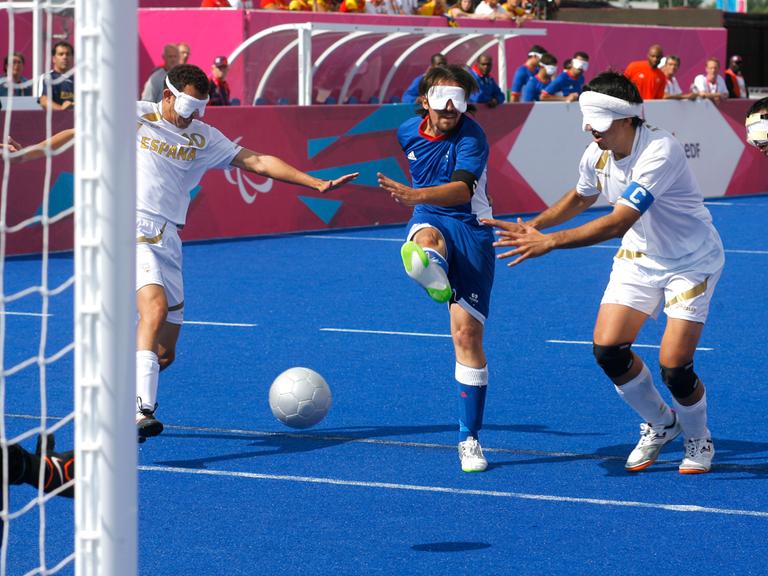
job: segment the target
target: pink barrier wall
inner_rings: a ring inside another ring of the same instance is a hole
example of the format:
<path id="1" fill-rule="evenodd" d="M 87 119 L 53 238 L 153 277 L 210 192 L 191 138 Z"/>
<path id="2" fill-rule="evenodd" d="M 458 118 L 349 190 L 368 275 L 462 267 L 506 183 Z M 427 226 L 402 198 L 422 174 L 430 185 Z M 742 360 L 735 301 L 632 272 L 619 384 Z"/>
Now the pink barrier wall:
<path id="1" fill-rule="evenodd" d="M 195 190 L 183 236 L 185 240 L 245 236 L 399 223 L 407 220 L 410 211 L 395 203 L 377 187 L 376 173 L 380 171 L 405 183 L 409 169 L 395 137 L 396 127 L 413 113 L 410 106 L 357 106 L 314 107 L 270 106 L 209 109 L 206 120 L 253 150 L 275 154 L 301 169 L 326 179 L 357 170 L 361 174 L 356 183 L 324 195 L 235 170 L 209 172 Z M 581 132 L 578 105 L 556 104 L 518 104 L 478 110 L 477 117 L 487 134 L 491 148 L 489 164 L 489 188 L 497 215 L 537 211 L 552 203 L 576 181 L 578 160 L 590 137 Z M 689 161 L 707 197 L 768 192 L 768 160 L 743 142 L 743 118 L 748 101 L 730 101 L 717 108 L 708 103 L 661 102 L 647 108 L 647 117 L 674 132 L 690 150 Z M 44 179 L 42 162 L 11 165 L 7 223 L 12 226 L 40 212 Z M 53 215 L 72 204 L 72 152 L 55 159 L 49 213 Z M 35 143 L 44 137 L 44 114 L 36 111 L 15 113 L 11 134 L 23 144 Z M 9 254 L 39 252 L 42 238 L 40 226 L 35 225 L 8 236 Z M 72 248 L 72 217 L 52 226 L 51 245 L 55 251 Z M 71 125 L 72 114 L 55 113 L 54 130 Z M 549 148 L 557 157 L 541 154 Z"/>

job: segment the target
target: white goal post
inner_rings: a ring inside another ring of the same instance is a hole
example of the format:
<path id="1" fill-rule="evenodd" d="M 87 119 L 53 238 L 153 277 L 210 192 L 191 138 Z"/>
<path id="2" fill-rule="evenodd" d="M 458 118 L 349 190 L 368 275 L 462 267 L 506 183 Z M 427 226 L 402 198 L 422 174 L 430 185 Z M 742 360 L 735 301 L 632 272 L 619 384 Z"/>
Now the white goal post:
<path id="1" fill-rule="evenodd" d="M 135 576 L 137 569 L 137 456 L 135 414 L 135 118 L 137 87 L 137 0 L 76 0 L 75 11 L 76 62 L 75 123 L 75 432 L 76 489 L 75 496 L 75 563 L 77 576 Z"/>

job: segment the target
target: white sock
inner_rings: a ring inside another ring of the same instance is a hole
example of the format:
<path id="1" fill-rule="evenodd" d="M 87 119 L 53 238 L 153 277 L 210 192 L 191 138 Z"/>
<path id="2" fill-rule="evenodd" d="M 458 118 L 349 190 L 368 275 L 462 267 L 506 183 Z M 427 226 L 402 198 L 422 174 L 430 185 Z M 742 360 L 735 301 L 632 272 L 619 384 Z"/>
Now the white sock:
<path id="1" fill-rule="evenodd" d="M 705 392 L 701 399 L 693 405 L 687 406 L 682 406 L 675 398 L 673 401 L 685 438 L 711 438 L 711 433 L 707 426 L 707 401 Z"/>
<path id="2" fill-rule="evenodd" d="M 157 396 L 158 383 L 159 377 L 159 364 L 157 355 L 153 352 L 148 350 L 140 350 L 136 352 L 136 383 L 137 405 L 137 412 L 141 409 L 147 409 L 154 410 Z"/>
<path id="3" fill-rule="evenodd" d="M 642 370 L 635 378 L 620 386 L 615 386 L 616 391 L 623 400 L 640 415 L 644 421 L 650 423 L 652 427 L 669 426 L 674 420 L 670 408 L 660 395 L 653 383 L 653 378 L 647 366 L 643 364 Z"/>

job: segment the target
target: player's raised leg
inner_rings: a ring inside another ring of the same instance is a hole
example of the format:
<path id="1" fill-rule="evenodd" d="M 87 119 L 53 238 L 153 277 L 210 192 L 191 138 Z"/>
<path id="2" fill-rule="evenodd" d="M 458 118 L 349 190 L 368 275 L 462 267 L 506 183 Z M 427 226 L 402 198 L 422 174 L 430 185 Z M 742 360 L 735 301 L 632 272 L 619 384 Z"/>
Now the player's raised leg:
<path id="1" fill-rule="evenodd" d="M 680 474 L 696 474 L 708 472 L 715 452 L 710 431 L 707 425 L 707 400 L 705 387 L 695 372 L 693 359 L 703 328 L 705 324 L 676 318 L 669 318 L 662 341 L 660 355 L 661 375 L 673 397 L 673 403 L 685 437 L 685 455 L 679 467 Z"/>
<path id="2" fill-rule="evenodd" d="M 479 433 L 482 428 L 488 380 L 488 370 L 486 357 L 483 348 L 483 324 L 455 302 L 450 308 L 451 331 L 456 357 L 455 375 L 459 410 L 459 443 L 458 447 L 462 470 L 466 472 L 475 472 L 484 471 L 488 466 L 479 442 Z"/>
<path id="3" fill-rule="evenodd" d="M 613 383 L 618 394 L 644 421 L 640 426 L 640 439 L 626 461 L 625 470 L 633 472 L 643 470 L 655 462 L 664 446 L 680 434 L 680 427 L 676 415 L 662 398 L 654 384 L 652 374 L 639 356 L 630 349 L 648 315 L 625 305 L 603 303 L 600 308 L 594 331 L 594 353 L 596 361 Z"/>
<path id="4" fill-rule="evenodd" d="M 420 227 L 416 224 L 409 235 L 409 240 L 401 246 L 401 254 L 406 274 L 424 288 L 431 298 L 440 303 L 448 302 L 452 295 L 452 290 L 448 276 L 447 249 L 445 241 L 439 230 L 430 226 Z"/>

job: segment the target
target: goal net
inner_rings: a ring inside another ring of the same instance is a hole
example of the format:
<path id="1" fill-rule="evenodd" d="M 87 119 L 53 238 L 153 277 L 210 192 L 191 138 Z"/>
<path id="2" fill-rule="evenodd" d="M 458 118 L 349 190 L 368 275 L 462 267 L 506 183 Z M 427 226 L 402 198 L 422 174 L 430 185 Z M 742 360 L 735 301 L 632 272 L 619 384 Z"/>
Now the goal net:
<path id="1" fill-rule="evenodd" d="M 2 148 L 0 191 L 0 468 L 3 477 L 0 511 L 0 574 L 62 574 L 126 576 L 136 575 L 137 508 L 134 353 L 135 347 L 134 245 L 135 183 L 135 101 L 137 93 L 137 0 L 0 0 L 0 58 L 5 58 L 7 75 L 0 88 L 2 142 L 12 144 Z M 56 101 L 57 78 L 39 79 L 50 70 L 53 50 L 61 40 L 74 46 L 74 106 L 67 110 L 42 109 L 37 100 L 38 86 L 45 86 L 47 101 Z M 74 449 L 74 501 L 60 496 L 71 484 L 52 491 L 46 483 L 49 455 Z M 40 473 L 19 483 L 18 446 L 41 459 Z M 34 146 L 74 126 L 75 139 L 64 146 Z M 23 79 L 16 78 L 16 59 L 23 61 Z"/>

